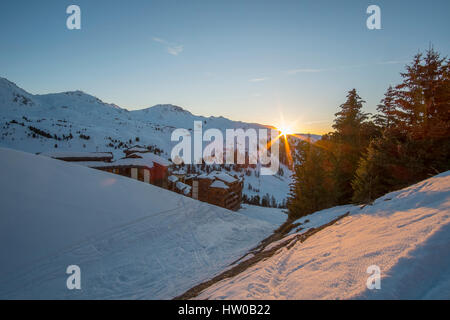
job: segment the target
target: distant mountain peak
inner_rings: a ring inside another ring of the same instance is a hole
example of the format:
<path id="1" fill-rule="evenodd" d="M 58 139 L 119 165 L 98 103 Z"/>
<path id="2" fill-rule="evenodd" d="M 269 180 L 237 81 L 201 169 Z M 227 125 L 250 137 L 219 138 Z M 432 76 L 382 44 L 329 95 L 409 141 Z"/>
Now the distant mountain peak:
<path id="1" fill-rule="evenodd" d="M 12 85 L 16 87 L 18 86 L 14 83 L 5 78 L 1 77 L 0 78 L 0 83 L 8 85 Z"/>
<path id="2" fill-rule="evenodd" d="M 73 91 L 69 91 L 63 92 L 64 94 L 71 95 L 76 95 L 80 96 L 85 95 L 89 95 L 90 97 L 90 95 L 81 90 L 77 90 Z"/>
<path id="3" fill-rule="evenodd" d="M 192 115 L 191 112 L 190 112 L 179 106 L 174 105 L 170 104 L 158 104 L 151 107 L 140 110 L 146 113 L 152 112 L 153 114 L 154 112 L 167 113 L 169 112 L 181 114 Z"/>
<path id="4" fill-rule="evenodd" d="M 152 107 L 151 108 L 161 109 L 165 109 L 169 111 L 179 112 L 190 113 L 190 112 L 182 108 L 182 107 L 170 104 L 159 104 Z"/>
<path id="5" fill-rule="evenodd" d="M 5 88 L 5 89 L 17 91 L 21 92 L 25 92 L 28 94 L 25 90 L 21 89 L 17 84 L 5 78 L 1 77 L 0 78 L 0 88 Z"/>

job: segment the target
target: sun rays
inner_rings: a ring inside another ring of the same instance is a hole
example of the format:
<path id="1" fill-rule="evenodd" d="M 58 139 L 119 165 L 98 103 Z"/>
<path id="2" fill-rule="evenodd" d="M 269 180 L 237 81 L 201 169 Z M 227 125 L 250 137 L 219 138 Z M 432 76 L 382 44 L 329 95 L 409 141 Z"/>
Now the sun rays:
<path id="1" fill-rule="evenodd" d="M 310 143 L 312 141 L 303 135 L 297 134 L 295 133 L 297 122 L 298 124 L 298 119 L 291 122 L 284 121 L 284 117 L 281 111 L 279 115 L 280 120 L 275 127 L 279 134 L 270 141 L 268 142 L 267 146 L 268 150 L 272 144 L 279 139 L 283 142 L 286 156 L 289 166 L 293 165 L 293 159 L 291 151 L 291 147 L 289 143 L 289 137 L 293 137 Z"/>

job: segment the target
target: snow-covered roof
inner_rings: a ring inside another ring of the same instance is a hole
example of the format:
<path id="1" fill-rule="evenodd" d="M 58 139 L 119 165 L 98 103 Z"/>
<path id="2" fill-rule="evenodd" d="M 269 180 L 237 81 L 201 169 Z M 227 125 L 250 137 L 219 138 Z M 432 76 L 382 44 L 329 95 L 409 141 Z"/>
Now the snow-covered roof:
<path id="1" fill-rule="evenodd" d="M 146 153 L 141 153 L 133 154 L 147 161 L 151 161 L 163 166 L 170 166 L 171 162 L 166 159 L 153 153 L 150 152 Z"/>
<path id="2" fill-rule="evenodd" d="M 60 151 L 56 152 L 45 152 L 38 154 L 40 155 L 56 159 L 80 158 L 90 158 L 94 159 L 99 158 L 107 158 L 112 159 L 113 157 L 112 153 L 108 152 L 83 152 L 63 151 Z"/>
<path id="3" fill-rule="evenodd" d="M 172 174 L 177 174 L 182 175 L 186 174 L 186 171 L 184 169 L 180 169 L 178 170 L 172 171 Z"/>
<path id="4" fill-rule="evenodd" d="M 120 166 L 127 167 L 142 167 L 153 168 L 153 162 L 138 158 L 124 158 L 116 161 L 112 162 L 87 161 L 80 161 L 75 163 L 77 164 L 93 168 L 107 168 L 122 167 Z"/>
<path id="5" fill-rule="evenodd" d="M 176 183 L 176 188 L 181 191 L 186 195 L 190 193 L 191 189 L 191 187 L 190 186 L 183 183 L 179 181 L 177 182 Z"/>
<path id="6" fill-rule="evenodd" d="M 137 158 L 125 158 L 119 159 L 113 162 L 105 162 L 85 161 L 77 162 L 78 164 L 94 168 L 122 167 L 120 166 L 130 167 L 134 166 L 137 167 L 141 167 L 154 168 L 154 162 L 164 165 L 164 159 L 156 155 L 149 153 L 148 156 Z"/>
<path id="7" fill-rule="evenodd" d="M 168 177 L 168 181 L 173 182 L 177 182 L 178 181 L 178 177 L 177 177 L 173 175 L 172 175 Z"/>
<path id="8" fill-rule="evenodd" d="M 153 168 L 153 161 L 149 160 L 150 159 L 136 158 L 123 158 L 111 163 L 114 164 L 116 166 L 141 166 L 151 168 Z"/>
<path id="9" fill-rule="evenodd" d="M 210 188 L 216 188 L 227 189 L 229 188 L 224 182 L 219 180 L 215 180 L 210 186 Z"/>
<path id="10" fill-rule="evenodd" d="M 132 152 L 136 152 L 140 153 L 140 152 L 144 153 L 149 152 L 149 149 L 139 146 L 134 146 L 130 148 L 129 148 L 123 151 L 125 152 L 132 153 Z"/>
<path id="11" fill-rule="evenodd" d="M 202 174 L 197 177 L 200 179 L 209 179 L 213 180 L 218 179 L 223 181 L 227 183 L 232 183 L 238 181 L 237 179 L 230 175 L 224 172 L 218 171 L 213 171 L 208 174 Z"/>
<path id="12" fill-rule="evenodd" d="M 109 162 L 111 163 L 106 162 L 96 161 L 76 161 L 78 162 L 74 162 L 74 164 L 80 165 L 92 168 L 99 168 L 111 166 L 114 166 L 114 162 Z"/>
<path id="13" fill-rule="evenodd" d="M 191 192 L 191 188 L 192 187 L 188 186 L 183 190 L 183 194 L 185 195 L 189 195 Z"/>

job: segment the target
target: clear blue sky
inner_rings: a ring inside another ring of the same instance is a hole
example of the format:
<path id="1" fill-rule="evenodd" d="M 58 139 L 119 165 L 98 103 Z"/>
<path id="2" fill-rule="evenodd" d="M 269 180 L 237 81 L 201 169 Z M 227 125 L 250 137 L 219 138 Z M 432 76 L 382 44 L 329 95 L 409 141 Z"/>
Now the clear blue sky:
<path id="1" fill-rule="evenodd" d="M 45 0 L 41 1 L 1 0 L 0 8 L 0 76 L 5 77 L 33 93 L 56 92 L 79 89 L 129 109 L 138 109 L 161 103 L 177 104 L 196 114 L 222 116 L 237 120 L 278 125 L 281 112 L 287 122 L 297 120 L 295 130 L 299 132 L 323 133 L 329 130 L 337 108 L 345 99 L 346 92 L 354 87 L 367 102 L 366 111 L 373 111 L 389 84 L 397 84 L 400 79 L 399 72 L 418 50 L 426 50 L 431 42 L 442 55 L 449 55 L 450 4 L 449 0 L 411 1 L 358 1 L 354 0 L 332 1 L 233 1 L 216 0 L 212 1 L 84 0 Z M 71 4 L 80 5 L 82 13 L 82 30 L 71 30 L 66 29 L 66 7 Z M 382 30 L 367 30 L 366 25 L 366 8 L 371 4 L 380 5 L 382 17 Z"/>

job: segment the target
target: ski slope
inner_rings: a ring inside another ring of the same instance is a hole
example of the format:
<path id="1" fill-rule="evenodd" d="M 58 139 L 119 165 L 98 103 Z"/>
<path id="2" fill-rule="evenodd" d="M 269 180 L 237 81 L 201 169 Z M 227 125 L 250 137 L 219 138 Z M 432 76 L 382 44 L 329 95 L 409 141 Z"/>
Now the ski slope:
<path id="1" fill-rule="evenodd" d="M 243 213 L 230 211 L 185 197 L 169 191 L 124 177 L 103 172 L 74 164 L 9 149 L 0 148 L 0 185 L 1 203 L 0 226 L 0 299 L 169 299 L 182 293 L 196 284 L 213 276 L 257 244 L 284 221 L 285 215 L 278 209 L 265 209 L 260 217 L 255 207 L 246 207 Z M 66 268 L 70 265 L 78 265 L 81 269 L 81 290 L 67 290 L 66 285 Z"/>
<path id="2" fill-rule="evenodd" d="M 284 246 L 271 257 L 261 261 L 236 276 L 221 281 L 203 291 L 197 298 L 202 299 L 450 299 L 450 170 L 412 186 L 386 195 L 378 199 L 371 205 L 361 208 L 357 206 L 342 206 L 320 211 L 296 221 L 303 223 L 297 229 L 285 238 L 292 247 Z M 350 215 L 314 234 L 303 242 L 293 242 L 296 234 L 301 234 L 312 228 L 317 228 L 348 212 Z M 369 290 L 366 285 L 369 274 L 367 268 L 373 265 L 379 266 L 381 273 L 381 288 Z"/>

